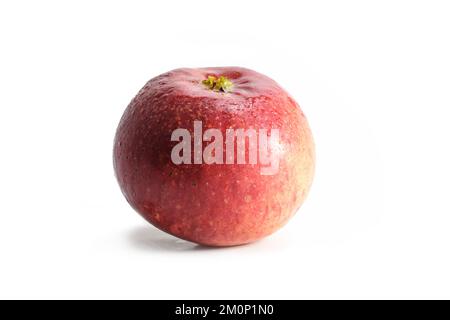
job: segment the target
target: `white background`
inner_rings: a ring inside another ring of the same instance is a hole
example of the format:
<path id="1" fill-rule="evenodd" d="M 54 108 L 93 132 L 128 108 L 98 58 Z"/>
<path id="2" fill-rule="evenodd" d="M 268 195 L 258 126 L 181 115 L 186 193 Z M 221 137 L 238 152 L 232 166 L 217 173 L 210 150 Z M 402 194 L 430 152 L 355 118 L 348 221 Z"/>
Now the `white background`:
<path id="1" fill-rule="evenodd" d="M 450 8 L 448 2 L 428 1 L 237 1 L 1 1 L 0 14 L 0 298 L 312 298 L 450 298 L 450 167 Z M 149 78 L 178 67 L 199 67 L 236 65 L 254 69 L 275 79 L 297 99 L 309 119 L 317 144 L 317 173 L 309 199 L 288 225 L 271 237 L 252 245 L 225 249 L 206 249 L 174 238 L 152 228 L 129 207 L 119 189 L 112 168 L 112 144 L 117 123 L 130 100 Z"/>

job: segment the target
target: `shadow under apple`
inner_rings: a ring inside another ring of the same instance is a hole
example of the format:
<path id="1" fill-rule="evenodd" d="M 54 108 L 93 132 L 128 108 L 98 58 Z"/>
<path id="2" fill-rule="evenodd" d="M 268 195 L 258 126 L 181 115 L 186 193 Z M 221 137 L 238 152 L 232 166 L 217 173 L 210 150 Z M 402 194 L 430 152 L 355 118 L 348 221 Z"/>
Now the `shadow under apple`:
<path id="1" fill-rule="evenodd" d="M 158 229 L 154 227 L 150 226 L 143 226 L 132 229 L 128 234 L 128 238 L 131 245 L 137 248 L 148 251 L 148 250 L 167 251 L 198 251 L 220 249 L 220 248 L 209 247 L 200 245 L 187 241 L 177 238 Z"/>

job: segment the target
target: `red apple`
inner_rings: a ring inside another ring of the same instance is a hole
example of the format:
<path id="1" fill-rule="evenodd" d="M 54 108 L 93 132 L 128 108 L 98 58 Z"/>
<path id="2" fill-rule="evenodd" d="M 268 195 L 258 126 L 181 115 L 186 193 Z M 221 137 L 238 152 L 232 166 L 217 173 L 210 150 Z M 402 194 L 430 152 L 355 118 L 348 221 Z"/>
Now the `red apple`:
<path id="1" fill-rule="evenodd" d="M 209 246 L 229 246 L 249 243 L 269 235 L 285 224 L 301 206 L 310 188 L 314 171 L 314 146 L 310 128 L 304 115 L 295 100 L 273 80 L 252 70 L 236 67 L 219 67 L 221 68 L 178 69 L 165 73 L 150 80 L 130 103 L 121 120 L 116 133 L 114 148 L 114 168 L 122 191 L 130 205 L 148 221 L 159 229 L 183 239 Z"/>

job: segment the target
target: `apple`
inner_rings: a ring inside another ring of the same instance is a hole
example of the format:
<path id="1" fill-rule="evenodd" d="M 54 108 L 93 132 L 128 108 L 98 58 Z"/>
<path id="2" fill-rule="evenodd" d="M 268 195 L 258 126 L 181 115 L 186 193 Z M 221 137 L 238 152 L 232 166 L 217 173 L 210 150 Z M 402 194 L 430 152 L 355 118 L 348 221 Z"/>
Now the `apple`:
<path id="1" fill-rule="evenodd" d="M 293 98 L 274 81 L 266 76 L 248 69 L 238 67 L 192 68 L 177 69 L 160 75 L 150 80 L 139 92 L 126 109 L 119 124 L 114 141 L 114 169 L 121 189 L 129 204 L 150 223 L 162 230 L 182 239 L 209 246 L 231 246 L 249 243 L 270 235 L 284 225 L 297 211 L 307 196 L 314 175 L 315 159 L 313 138 L 305 115 Z"/>

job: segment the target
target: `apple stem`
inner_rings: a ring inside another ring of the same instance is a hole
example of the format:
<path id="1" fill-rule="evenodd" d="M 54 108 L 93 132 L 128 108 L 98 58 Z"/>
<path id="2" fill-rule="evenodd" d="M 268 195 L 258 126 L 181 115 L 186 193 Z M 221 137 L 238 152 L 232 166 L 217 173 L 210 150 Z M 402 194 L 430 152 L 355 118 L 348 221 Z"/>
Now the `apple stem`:
<path id="1" fill-rule="evenodd" d="M 231 80 L 224 76 L 217 77 L 209 75 L 207 79 L 203 80 L 202 83 L 211 90 L 217 91 L 230 92 L 233 85 L 233 84 Z"/>

